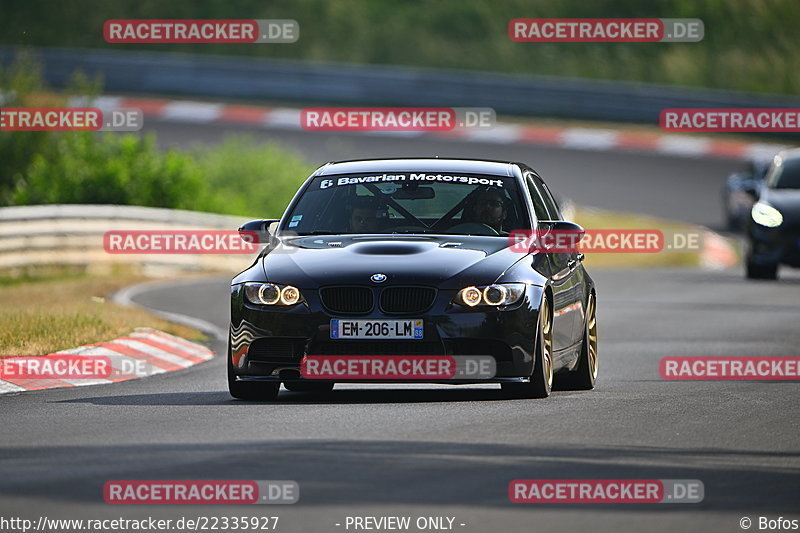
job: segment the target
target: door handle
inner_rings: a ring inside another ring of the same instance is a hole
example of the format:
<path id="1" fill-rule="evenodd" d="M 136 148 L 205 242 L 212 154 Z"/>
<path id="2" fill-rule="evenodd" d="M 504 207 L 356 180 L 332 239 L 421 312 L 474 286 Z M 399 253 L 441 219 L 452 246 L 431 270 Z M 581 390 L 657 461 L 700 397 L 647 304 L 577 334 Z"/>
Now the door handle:
<path id="1" fill-rule="evenodd" d="M 585 259 L 585 255 L 582 253 L 578 253 L 576 257 L 579 262 L 581 262 Z"/>

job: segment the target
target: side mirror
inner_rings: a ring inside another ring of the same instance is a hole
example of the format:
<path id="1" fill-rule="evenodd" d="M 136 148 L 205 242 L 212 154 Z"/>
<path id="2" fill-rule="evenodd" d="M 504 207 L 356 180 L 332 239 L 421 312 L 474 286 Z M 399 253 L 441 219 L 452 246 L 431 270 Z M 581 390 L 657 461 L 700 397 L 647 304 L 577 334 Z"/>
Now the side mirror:
<path id="1" fill-rule="evenodd" d="M 538 230 L 536 236 L 543 250 L 549 252 L 567 252 L 571 253 L 578 250 L 578 244 L 585 234 L 585 229 L 576 223 L 560 220 L 543 220 L 538 222 Z"/>
<path id="2" fill-rule="evenodd" d="M 567 232 L 575 234 L 581 237 L 585 234 L 585 229 L 581 226 L 575 223 L 561 220 L 555 221 L 539 221 L 540 230 L 545 231 L 550 231 Z"/>
<path id="3" fill-rule="evenodd" d="M 253 236 L 255 236 L 255 242 L 260 244 L 271 243 L 272 237 L 270 230 L 270 225 L 279 222 L 277 219 L 259 219 L 247 222 L 237 229 L 243 240 L 247 242 L 253 242 Z"/>

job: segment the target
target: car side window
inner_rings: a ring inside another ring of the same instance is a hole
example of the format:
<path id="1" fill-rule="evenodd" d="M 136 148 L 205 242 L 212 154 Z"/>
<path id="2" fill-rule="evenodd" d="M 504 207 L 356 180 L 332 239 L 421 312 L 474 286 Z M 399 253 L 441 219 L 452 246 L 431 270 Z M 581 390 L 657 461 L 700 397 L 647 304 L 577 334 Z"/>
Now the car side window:
<path id="1" fill-rule="evenodd" d="M 537 180 L 540 189 L 546 206 L 551 216 L 551 220 L 562 220 L 560 210 L 552 194 L 546 184 L 542 180 Z"/>
<path id="2" fill-rule="evenodd" d="M 533 204 L 535 213 L 537 220 L 550 220 L 550 215 L 544 201 L 536 186 L 530 173 L 526 173 L 526 183 L 531 200 Z"/>

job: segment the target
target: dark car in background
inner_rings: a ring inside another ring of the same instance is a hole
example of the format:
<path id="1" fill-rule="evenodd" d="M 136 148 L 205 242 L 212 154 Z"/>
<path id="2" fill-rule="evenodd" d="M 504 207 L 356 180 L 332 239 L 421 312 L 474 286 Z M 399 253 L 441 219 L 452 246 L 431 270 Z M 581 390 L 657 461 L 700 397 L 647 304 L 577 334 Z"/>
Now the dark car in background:
<path id="1" fill-rule="evenodd" d="M 722 193 L 722 200 L 725 219 L 725 227 L 730 231 L 741 231 L 747 228 L 750 217 L 750 213 L 761 186 L 773 160 L 774 156 L 766 155 L 760 155 L 748 159 L 744 170 L 731 174 L 726 180 Z"/>
<path id="2" fill-rule="evenodd" d="M 800 268 L 800 148 L 778 153 L 758 195 L 758 201 L 752 206 L 748 232 L 748 250 L 746 260 L 746 273 L 748 278 L 759 279 L 777 279 L 778 268 L 781 264 Z"/>
<path id="3" fill-rule="evenodd" d="M 512 250 L 509 235 L 513 230 L 564 230 L 582 232 L 580 226 L 564 221 L 549 189 L 535 171 L 521 163 L 431 158 L 352 161 L 326 164 L 312 174 L 297 193 L 280 221 L 260 220 L 243 225 L 242 231 L 276 228 L 265 236 L 271 242 L 252 265 L 232 280 L 228 373 L 230 393 L 238 399 L 274 400 L 282 383 L 291 391 L 329 392 L 335 383 L 304 379 L 300 371 L 303 357 L 332 355 L 363 356 L 491 356 L 496 364 L 495 382 L 510 397 L 548 397 L 555 379 L 562 388 L 592 389 L 597 376 L 596 294 L 593 281 L 583 267 L 581 254 Z M 385 323 L 392 327 L 369 329 L 361 326 Z"/>

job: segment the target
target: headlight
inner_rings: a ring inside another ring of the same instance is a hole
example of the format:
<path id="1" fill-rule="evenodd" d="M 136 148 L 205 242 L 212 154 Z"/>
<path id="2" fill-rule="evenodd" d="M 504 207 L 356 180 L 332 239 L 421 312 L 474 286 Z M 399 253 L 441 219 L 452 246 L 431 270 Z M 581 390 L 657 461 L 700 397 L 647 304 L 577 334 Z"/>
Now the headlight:
<path id="1" fill-rule="evenodd" d="M 459 291 L 454 300 L 456 304 L 472 307 L 480 305 L 497 307 L 510 305 L 516 303 L 523 295 L 525 291 L 525 283 L 509 283 L 507 284 L 494 284 L 486 286 L 469 286 Z"/>
<path id="2" fill-rule="evenodd" d="M 482 298 L 483 294 L 481 290 L 475 287 L 471 286 L 461 290 L 459 293 L 459 296 L 464 305 L 471 306 L 475 306 L 481 303 Z"/>
<path id="3" fill-rule="evenodd" d="M 299 301 L 300 297 L 300 293 L 298 289 L 292 286 L 286 286 L 282 288 L 281 293 L 280 300 L 283 305 L 294 305 Z"/>
<path id="4" fill-rule="evenodd" d="M 777 209 L 765 203 L 758 202 L 753 205 L 751 212 L 752 219 L 758 224 L 767 227 L 776 227 L 781 225 L 783 221 L 783 216 Z"/>
<path id="5" fill-rule="evenodd" d="M 284 286 L 270 283 L 245 283 L 244 288 L 244 293 L 247 300 L 253 304 L 262 305 L 277 305 L 290 306 L 299 302 L 301 298 L 299 289 L 288 285 Z"/>

